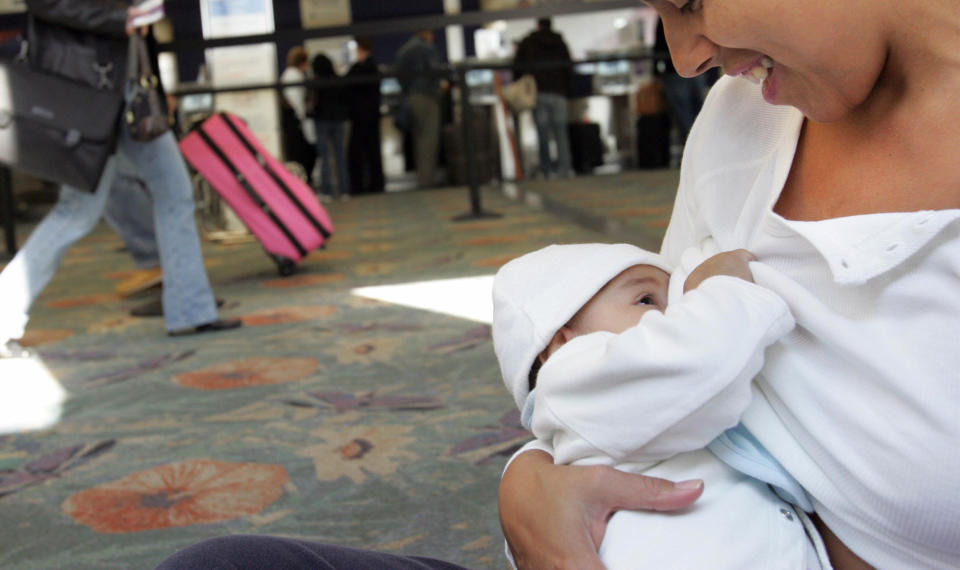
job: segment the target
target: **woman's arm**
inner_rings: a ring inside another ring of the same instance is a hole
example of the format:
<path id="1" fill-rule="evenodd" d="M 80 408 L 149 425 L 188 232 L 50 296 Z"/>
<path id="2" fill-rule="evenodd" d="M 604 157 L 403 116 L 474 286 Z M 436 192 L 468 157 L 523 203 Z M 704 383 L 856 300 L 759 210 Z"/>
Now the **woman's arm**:
<path id="1" fill-rule="evenodd" d="M 554 465 L 551 455 L 541 451 L 526 451 L 516 457 L 506 470 L 499 486 L 499 505 L 501 526 L 518 568 L 523 569 L 544 568 L 598 570 L 604 568 L 597 555 L 609 518 L 615 511 L 623 509 L 669 511 L 686 507 L 697 499 L 703 491 L 703 481 L 697 480 L 675 483 L 666 480 L 624 473 L 608 467 L 579 467 Z"/>

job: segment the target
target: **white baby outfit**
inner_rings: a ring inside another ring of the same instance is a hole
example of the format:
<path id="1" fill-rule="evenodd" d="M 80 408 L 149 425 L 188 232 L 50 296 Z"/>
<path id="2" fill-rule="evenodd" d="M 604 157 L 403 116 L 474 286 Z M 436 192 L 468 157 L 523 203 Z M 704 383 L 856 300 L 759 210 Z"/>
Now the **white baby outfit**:
<path id="1" fill-rule="evenodd" d="M 608 568 L 792 568 L 819 568 L 797 514 L 764 484 L 736 472 L 703 448 L 738 420 L 751 399 L 751 380 L 762 365 L 764 349 L 792 329 L 794 322 L 783 300 L 766 289 L 734 277 L 715 276 L 683 295 L 681 283 L 671 282 L 671 300 L 665 312 L 647 311 L 639 323 L 621 334 L 598 332 L 575 337 L 553 353 L 539 371 L 530 427 L 559 464 L 608 465 L 626 471 L 678 480 L 704 478 L 705 494 L 690 508 L 674 514 L 620 511 L 611 519 L 599 554 Z M 626 244 L 580 244 L 549 247 L 506 264 L 495 277 L 493 339 L 505 380 L 520 408 L 526 405 L 529 368 L 550 339 L 605 283 L 632 265 L 649 264 L 668 269 L 665 259 Z M 684 260 L 690 264 L 705 257 L 688 252 Z"/>

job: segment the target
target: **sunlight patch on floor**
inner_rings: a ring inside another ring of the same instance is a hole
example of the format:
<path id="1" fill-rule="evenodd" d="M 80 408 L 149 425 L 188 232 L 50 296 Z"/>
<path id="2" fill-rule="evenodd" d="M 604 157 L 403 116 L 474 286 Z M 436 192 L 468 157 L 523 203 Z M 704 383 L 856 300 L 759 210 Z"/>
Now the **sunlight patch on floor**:
<path id="1" fill-rule="evenodd" d="M 67 394 L 42 361 L 35 358 L 0 358 L 0 434 L 46 429 L 56 424 L 59 420 Z"/>
<path id="2" fill-rule="evenodd" d="M 484 276 L 427 281 L 390 285 L 358 288 L 353 290 L 353 294 L 386 302 L 449 315 L 470 320 L 489 324 L 492 320 L 492 302 L 491 295 L 493 275 Z"/>

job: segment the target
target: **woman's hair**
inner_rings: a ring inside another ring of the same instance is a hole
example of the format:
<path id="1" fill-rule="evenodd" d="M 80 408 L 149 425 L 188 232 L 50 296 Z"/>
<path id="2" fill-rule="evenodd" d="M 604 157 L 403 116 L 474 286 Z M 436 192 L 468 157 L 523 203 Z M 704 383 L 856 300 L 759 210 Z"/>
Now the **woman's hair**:
<path id="1" fill-rule="evenodd" d="M 308 55 L 305 49 L 301 46 L 295 46 L 288 51 L 286 61 L 288 67 L 299 67 L 308 61 Z"/>
<path id="2" fill-rule="evenodd" d="M 333 64 L 329 57 L 321 53 L 314 57 L 311 63 L 313 74 L 315 78 L 319 78 L 332 77 L 336 76 Z"/>

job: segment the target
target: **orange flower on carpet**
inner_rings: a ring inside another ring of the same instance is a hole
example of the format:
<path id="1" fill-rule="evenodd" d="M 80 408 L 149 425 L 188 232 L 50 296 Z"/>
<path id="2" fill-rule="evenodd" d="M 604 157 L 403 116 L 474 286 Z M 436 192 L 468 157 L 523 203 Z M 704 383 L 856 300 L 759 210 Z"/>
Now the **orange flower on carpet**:
<path id="1" fill-rule="evenodd" d="M 494 267 L 498 268 L 519 256 L 521 254 L 517 254 L 513 255 L 507 255 L 481 259 L 473 262 L 472 265 L 478 267 Z"/>
<path id="2" fill-rule="evenodd" d="M 63 309 L 91 306 L 104 304 L 118 301 L 120 297 L 113 293 L 100 293 L 74 297 L 69 297 L 48 301 L 45 305 L 50 308 Z"/>
<path id="3" fill-rule="evenodd" d="M 103 320 L 88 325 L 86 330 L 90 333 L 103 333 L 120 332 L 135 326 L 142 324 L 142 319 L 124 314 L 120 315 L 113 315 L 108 317 Z"/>
<path id="4" fill-rule="evenodd" d="M 339 250 L 330 250 L 323 249 L 319 250 L 316 250 L 309 254 L 309 261 L 320 260 L 324 260 L 328 261 L 333 260 L 342 260 L 351 258 L 353 254 L 349 251 Z M 338 242 L 340 237 L 338 236 Z"/>
<path id="5" fill-rule="evenodd" d="M 347 337 L 335 343 L 332 348 L 336 355 L 338 364 L 369 364 L 375 362 L 388 362 L 393 360 L 402 343 L 402 339 L 395 336 L 381 336 L 376 338 L 360 339 L 356 337 Z"/>
<path id="6" fill-rule="evenodd" d="M 383 243 L 372 243 L 362 244 L 357 246 L 357 251 L 361 253 L 375 253 L 392 251 L 396 248 L 396 244 L 388 242 Z"/>
<path id="7" fill-rule="evenodd" d="M 344 274 L 316 274 L 295 276 L 261 282 L 264 287 L 277 288 L 293 288 L 310 286 L 315 285 L 324 285 L 338 282 L 344 280 Z"/>
<path id="8" fill-rule="evenodd" d="M 282 358 L 252 357 L 219 363 L 193 371 L 179 374 L 173 377 L 174 382 L 183 386 L 205 390 L 221 390 L 292 382 L 300 380 L 312 374 L 318 367 L 318 360 L 311 358 Z"/>
<path id="9" fill-rule="evenodd" d="M 467 246 L 477 246 L 505 244 L 521 242 L 527 239 L 527 236 L 523 234 L 517 234 L 515 235 L 504 235 L 484 237 L 470 239 L 462 241 L 462 245 Z"/>
<path id="10" fill-rule="evenodd" d="M 291 306 L 275 308 L 251 313 L 243 316 L 243 323 L 248 326 L 260 326 L 292 323 L 321 318 L 335 314 L 338 309 L 334 306 Z"/>
<path id="11" fill-rule="evenodd" d="M 397 267 L 397 263 L 387 262 L 372 262 L 368 263 L 361 263 L 356 265 L 354 270 L 357 276 L 368 276 L 387 275 L 393 273 Z"/>
<path id="12" fill-rule="evenodd" d="M 311 436 L 325 440 L 325 443 L 302 447 L 296 454 L 314 460 L 316 478 L 321 481 L 331 481 L 345 476 L 359 485 L 372 475 L 388 475 L 396 472 L 400 464 L 417 461 L 417 455 L 403 448 L 417 441 L 415 437 L 407 437 L 413 427 L 405 426 L 383 426 L 373 427 L 357 426 L 338 432 L 323 429 L 313 432 Z"/>
<path id="13" fill-rule="evenodd" d="M 251 463 L 235 463 L 204 459 L 196 459 L 164 465 L 131 474 L 123 478 L 75 493 L 66 499 L 61 506 L 62 511 L 78 522 L 100 533 L 124 533 L 218 522 L 258 513 L 282 495 L 284 486 L 289 480 L 286 470 L 282 466 Z"/>
<path id="14" fill-rule="evenodd" d="M 37 346 L 55 342 L 69 337 L 73 335 L 75 331 L 68 329 L 29 329 L 20 340 L 19 343 L 24 346 Z"/>

